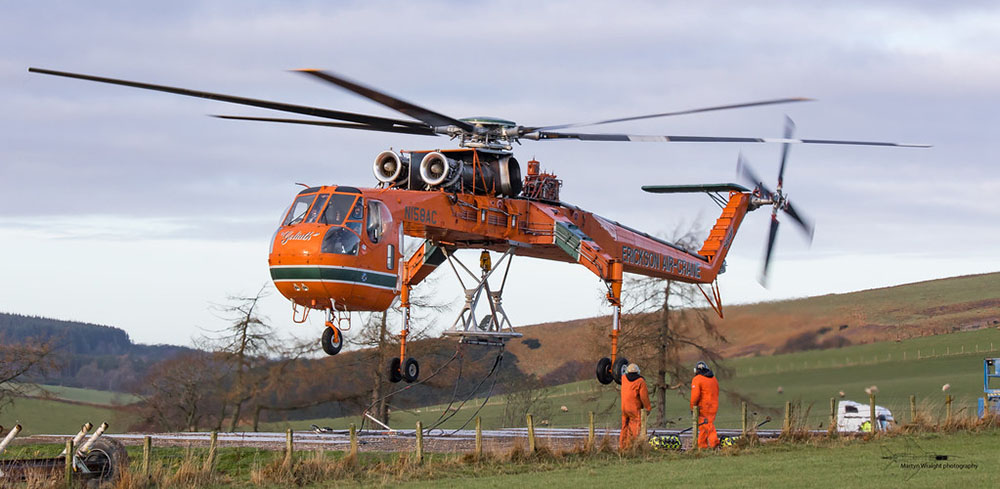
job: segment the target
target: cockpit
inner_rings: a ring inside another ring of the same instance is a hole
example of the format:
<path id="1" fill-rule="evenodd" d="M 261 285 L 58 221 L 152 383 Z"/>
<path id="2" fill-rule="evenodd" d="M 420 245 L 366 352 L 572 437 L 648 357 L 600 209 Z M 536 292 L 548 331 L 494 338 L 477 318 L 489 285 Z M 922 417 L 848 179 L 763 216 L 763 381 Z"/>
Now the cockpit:
<path id="1" fill-rule="evenodd" d="M 357 255 L 362 241 L 362 234 L 367 233 L 369 242 L 374 244 L 379 242 L 393 219 L 386 205 L 376 200 L 367 200 L 367 211 L 365 199 L 358 190 L 351 187 L 324 187 L 306 189 L 297 196 L 282 222 L 282 227 L 311 223 L 331 226 L 324 235 L 321 246 L 321 252 L 348 255 Z"/>

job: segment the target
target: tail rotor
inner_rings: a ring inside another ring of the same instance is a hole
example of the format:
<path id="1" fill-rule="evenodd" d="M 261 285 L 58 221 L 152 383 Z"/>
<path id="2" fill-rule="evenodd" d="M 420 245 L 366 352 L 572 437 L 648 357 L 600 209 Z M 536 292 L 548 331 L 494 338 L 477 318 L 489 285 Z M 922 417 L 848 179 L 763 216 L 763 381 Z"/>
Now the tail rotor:
<path id="1" fill-rule="evenodd" d="M 793 207 L 784 191 L 784 182 L 783 177 L 786 166 L 790 144 L 786 142 L 783 144 L 776 189 L 772 191 L 754 172 L 741 153 L 738 158 L 737 171 L 738 176 L 753 188 L 753 196 L 751 202 L 752 209 L 768 205 L 772 206 L 770 228 L 765 250 L 763 265 L 758 281 L 767 288 L 768 271 L 773 252 L 779 226 L 778 213 L 780 209 L 793 220 L 806 236 L 810 244 L 814 234 L 814 223 Z M 791 140 L 794 135 L 795 125 L 793 121 L 786 116 L 785 121 L 784 137 L 786 141 Z"/>

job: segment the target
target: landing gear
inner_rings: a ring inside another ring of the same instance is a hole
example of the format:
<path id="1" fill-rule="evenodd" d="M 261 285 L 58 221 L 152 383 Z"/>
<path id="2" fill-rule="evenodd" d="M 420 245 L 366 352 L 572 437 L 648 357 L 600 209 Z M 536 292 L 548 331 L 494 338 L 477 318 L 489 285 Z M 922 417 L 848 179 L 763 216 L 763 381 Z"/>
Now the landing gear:
<path id="1" fill-rule="evenodd" d="M 343 343 L 343 336 L 339 329 L 328 323 L 327 327 L 322 334 L 321 343 L 323 351 L 329 355 L 336 355 L 342 349 Z"/>
<path id="2" fill-rule="evenodd" d="M 417 381 L 419 377 L 419 363 L 413 358 L 409 358 L 403 363 L 401 368 L 400 358 L 394 357 L 389 362 L 388 368 L 389 380 L 394 383 L 398 383 L 400 380 L 404 380 L 408 383 L 412 383 Z"/>
<path id="3" fill-rule="evenodd" d="M 610 359 L 606 357 L 599 359 L 597 364 L 596 373 L 597 378 L 600 383 L 605 385 L 610 384 L 613 380 L 612 372 L 611 371 L 612 363 Z"/>
<path id="4" fill-rule="evenodd" d="M 605 281 L 608 288 L 607 298 L 613 309 L 611 339 L 611 358 L 605 357 L 597 361 L 596 376 L 600 383 L 606 385 L 613 382 L 621 384 L 621 378 L 626 367 L 629 363 L 627 359 L 618 355 L 618 343 L 620 327 L 622 274 L 623 270 L 621 262 L 611 260 L 609 277 Z"/>
<path id="5" fill-rule="evenodd" d="M 623 357 L 618 357 L 613 364 L 611 370 L 611 374 L 613 379 L 616 383 L 621 384 L 621 377 L 624 373 L 625 369 L 629 363 L 627 359 Z"/>
<path id="6" fill-rule="evenodd" d="M 321 345 L 324 352 L 329 355 L 335 355 L 339 353 L 343 346 L 343 332 L 351 330 L 351 319 L 349 311 L 340 311 L 332 307 L 326 311 L 327 318 L 325 324 L 326 327 L 321 338 Z"/>
<path id="7" fill-rule="evenodd" d="M 393 383 L 398 383 L 402 378 L 402 374 L 400 368 L 400 358 L 395 358 L 390 359 L 388 367 L 389 380 Z"/>
<path id="8" fill-rule="evenodd" d="M 412 358 L 408 358 L 405 363 L 403 368 L 402 375 L 403 379 L 408 383 L 414 382 L 418 379 L 419 373 L 419 365 L 417 361 Z"/>

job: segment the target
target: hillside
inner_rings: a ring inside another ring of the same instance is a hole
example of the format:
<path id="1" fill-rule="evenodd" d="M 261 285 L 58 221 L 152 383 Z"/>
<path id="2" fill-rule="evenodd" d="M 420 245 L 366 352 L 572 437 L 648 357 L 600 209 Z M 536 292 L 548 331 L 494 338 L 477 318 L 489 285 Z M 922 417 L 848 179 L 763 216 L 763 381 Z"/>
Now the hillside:
<path id="1" fill-rule="evenodd" d="M 71 387 L 123 392 L 127 390 L 142 377 L 151 365 L 185 351 L 191 351 L 190 348 L 173 345 L 147 345 L 133 343 L 129 336 L 124 330 L 115 327 L 16 314 L 0 313 L 0 341 L 11 342 L 21 342 L 30 339 L 53 342 L 59 361 L 59 369 L 42 379 L 31 379 L 47 384 L 54 384 Z"/>
<path id="2" fill-rule="evenodd" d="M 773 354 L 903 339 L 1000 325 L 1000 272 L 927 281 L 884 288 L 791 300 L 724 307 L 725 319 L 720 319 L 710 312 L 711 320 L 729 342 L 719 347 L 726 358 Z M 589 372 L 598 358 L 607 355 L 610 345 L 607 337 L 612 319 L 605 317 L 518 327 L 524 338 L 509 343 L 508 350 L 518 356 L 521 369 L 543 376 L 571 366 L 584 365 Z M 623 321 L 623 329 L 628 328 L 628 321 Z"/>

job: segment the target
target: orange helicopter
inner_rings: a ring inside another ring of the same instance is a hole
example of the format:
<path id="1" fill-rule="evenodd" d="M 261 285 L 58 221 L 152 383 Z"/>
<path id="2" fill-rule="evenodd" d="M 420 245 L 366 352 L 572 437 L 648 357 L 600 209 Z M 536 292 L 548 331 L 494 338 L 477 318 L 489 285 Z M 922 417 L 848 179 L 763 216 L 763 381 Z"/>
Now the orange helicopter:
<path id="1" fill-rule="evenodd" d="M 299 192 L 272 237 L 269 254 L 270 275 L 279 292 L 292 302 L 294 322 L 305 322 L 311 309 L 323 311 L 327 317 L 321 343 L 326 354 L 337 354 L 343 346 L 343 331 L 349 330 L 351 311 L 385 311 L 398 299 L 403 312 L 399 354 L 389 365 L 390 380 L 413 382 L 419 379 L 419 362 L 407 356 L 412 288 L 447 261 L 465 288 L 465 306 L 445 335 L 459 337 L 462 342 L 497 346 L 522 335 L 514 330 L 502 306 L 503 283 L 494 291 L 488 280 L 503 267 L 504 284 L 513 255 L 580 264 L 607 284 L 607 301 L 613 307 L 610 355 L 597 362 L 596 375 L 600 383 L 620 382 L 621 369 L 629 362 L 617 352 L 624 272 L 709 286 L 705 298 L 721 317 L 723 311 L 716 277 L 725 270 L 725 257 L 746 214 L 753 209 L 771 205 L 771 223 L 761 275 L 762 284 L 766 278 L 778 227 L 777 211 L 783 211 L 811 238 L 814 225 L 792 206 L 783 191 L 783 176 L 789 147 L 792 143 L 919 147 L 928 145 L 861 141 L 793 139 L 794 124 L 787 118 L 784 138 L 688 136 L 651 136 L 565 132 L 574 127 L 810 100 L 789 98 L 702 108 L 574 124 L 524 127 L 508 120 L 485 117 L 454 119 L 328 72 L 313 70 L 298 71 L 355 93 L 416 119 L 403 120 L 31 67 L 30 72 L 140 88 L 312 116 L 316 119 L 228 116 L 215 116 L 227 119 L 301 124 L 431 136 L 447 136 L 458 142 L 458 149 L 382 152 L 373 160 L 377 187 L 366 188 L 338 185 L 309 187 Z M 644 191 L 658 193 L 705 192 L 717 202 L 723 211 L 699 251 L 689 250 L 559 200 L 562 183 L 554 174 L 542 172 L 538 161 L 528 161 L 525 176 L 511 150 L 518 141 L 558 139 L 589 141 L 783 143 L 777 186 L 771 191 L 740 157 L 737 170 L 750 187 L 732 183 L 697 185 L 643 186 Z M 478 274 L 454 257 L 456 249 L 482 249 Z M 423 240 L 410 256 L 404 256 L 404 239 L 410 237 Z M 461 269 L 474 281 L 469 287 L 462 280 Z M 494 264 L 488 252 L 502 254 Z"/>

